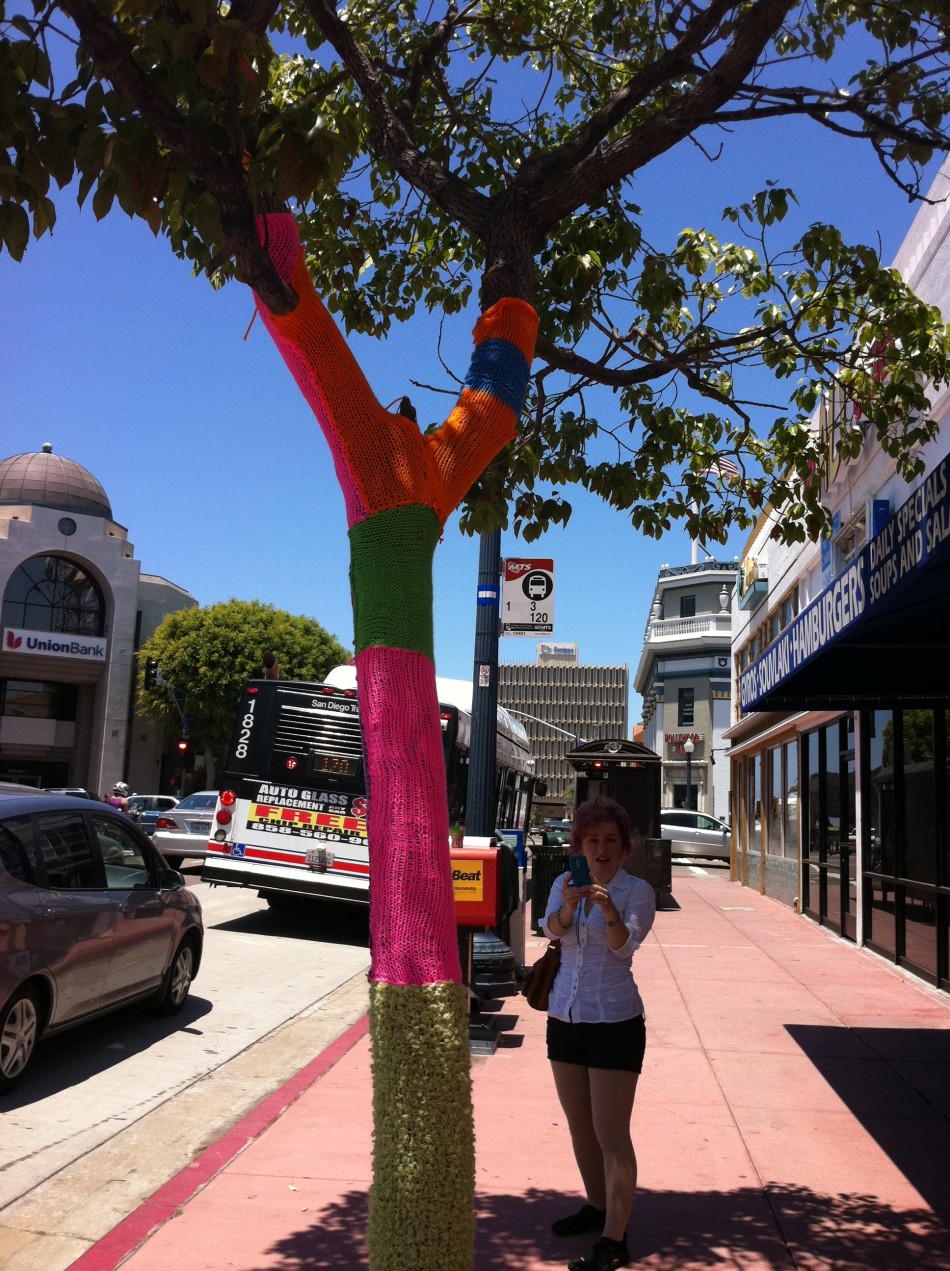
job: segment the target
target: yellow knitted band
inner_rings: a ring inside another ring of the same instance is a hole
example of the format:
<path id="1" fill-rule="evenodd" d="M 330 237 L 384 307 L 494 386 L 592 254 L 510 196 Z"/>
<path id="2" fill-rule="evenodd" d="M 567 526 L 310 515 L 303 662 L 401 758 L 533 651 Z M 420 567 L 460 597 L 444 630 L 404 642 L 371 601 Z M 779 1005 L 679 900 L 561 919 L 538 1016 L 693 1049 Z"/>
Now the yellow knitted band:
<path id="1" fill-rule="evenodd" d="M 474 1147 L 466 986 L 451 982 L 424 986 L 370 985 L 370 1025 L 372 1048 L 374 1121 L 374 1174 L 368 1235 L 370 1264 L 374 1271 L 471 1271 L 474 1239 Z"/>

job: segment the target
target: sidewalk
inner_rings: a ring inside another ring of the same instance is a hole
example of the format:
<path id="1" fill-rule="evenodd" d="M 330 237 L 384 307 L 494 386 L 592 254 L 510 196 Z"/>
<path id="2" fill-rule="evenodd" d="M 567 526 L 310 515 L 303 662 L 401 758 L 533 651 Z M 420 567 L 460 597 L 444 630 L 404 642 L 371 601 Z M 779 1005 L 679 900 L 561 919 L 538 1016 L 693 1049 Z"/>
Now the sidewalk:
<path id="1" fill-rule="evenodd" d="M 648 1046 L 633 1121 L 641 1186 L 628 1233 L 633 1266 L 656 1271 L 742 1268 L 746 1271 L 947 1271 L 950 1266 L 950 1000 L 716 872 L 674 878 L 675 908 L 663 909 L 635 967 L 647 1006 Z M 286 1086 L 72 1265 L 72 1271 L 225 1271 L 311 1271 L 366 1268 L 367 1188 L 371 1178 L 370 1058 L 365 1019 L 288 1082 Z M 576 1170 L 544 1053 L 544 1017 L 514 995 L 486 1004 L 502 1039 L 496 1053 L 473 1061 L 477 1149 L 477 1271 L 500 1267 L 548 1271 L 587 1251 L 591 1237 L 557 1239 L 548 1226 L 578 1201 Z M 529 961 L 545 942 L 530 938 Z"/>

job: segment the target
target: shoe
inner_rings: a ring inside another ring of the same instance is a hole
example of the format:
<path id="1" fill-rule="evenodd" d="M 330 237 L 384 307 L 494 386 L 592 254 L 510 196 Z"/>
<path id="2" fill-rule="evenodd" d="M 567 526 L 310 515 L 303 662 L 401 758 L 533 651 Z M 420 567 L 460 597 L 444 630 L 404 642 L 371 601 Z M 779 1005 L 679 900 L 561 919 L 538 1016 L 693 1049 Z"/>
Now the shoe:
<path id="1" fill-rule="evenodd" d="M 593 1231 L 602 1231 L 606 1216 L 606 1211 L 585 1203 L 580 1210 L 573 1214 L 564 1218 L 556 1220 L 551 1227 L 552 1232 L 559 1236 L 570 1236 L 578 1234 L 583 1234 Z"/>
<path id="2" fill-rule="evenodd" d="M 591 1254 L 571 1262 L 568 1267 L 568 1271 L 616 1271 L 620 1268 L 628 1266 L 630 1261 L 625 1237 L 619 1241 L 603 1237 L 594 1243 Z"/>

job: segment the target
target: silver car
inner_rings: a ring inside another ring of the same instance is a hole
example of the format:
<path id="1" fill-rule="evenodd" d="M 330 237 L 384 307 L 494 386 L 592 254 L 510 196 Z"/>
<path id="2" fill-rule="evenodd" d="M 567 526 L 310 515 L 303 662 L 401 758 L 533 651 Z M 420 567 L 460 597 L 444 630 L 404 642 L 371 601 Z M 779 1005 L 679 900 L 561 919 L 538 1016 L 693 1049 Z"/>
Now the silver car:
<path id="1" fill-rule="evenodd" d="M 182 799 L 174 809 L 160 813 L 156 820 L 152 840 L 171 868 L 178 868 L 184 859 L 205 859 L 208 853 L 208 841 L 211 837 L 218 792 L 206 790 L 194 793 Z"/>
<path id="2" fill-rule="evenodd" d="M 661 838 L 672 840 L 671 854 L 675 856 L 728 860 L 730 856 L 731 830 L 725 822 L 707 813 L 683 809 L 662 809 L 661 814 Z"/>
<path id="3" fill-rule="evenodd" d="M 169 869 L 147 839 L 124 814 L 100 803 L 35 793 L 28 795 L 7 794 L 0 802 L 0 1093 L 13 1087 L 29 1069 L 39 1039 L 137 1000 L 150 1001 L 158 1012 L 171 1015 L 182 1007 L 201 960 L 203 931 L 200 903 L 179 874 Z"/>

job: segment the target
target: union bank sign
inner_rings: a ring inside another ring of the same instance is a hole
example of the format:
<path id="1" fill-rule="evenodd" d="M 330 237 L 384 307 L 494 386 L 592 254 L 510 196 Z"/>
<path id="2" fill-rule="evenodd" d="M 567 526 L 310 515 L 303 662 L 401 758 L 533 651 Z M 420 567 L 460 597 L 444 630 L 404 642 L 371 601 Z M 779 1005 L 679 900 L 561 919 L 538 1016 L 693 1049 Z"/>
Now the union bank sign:
<path id="1" fill-rule="evenodd" d="M 90 661 L 105 662 L 107 654 L 108 641 L 101 637 L 35 631 L 8 627 L 3 630 L 2 652 L 41 656 L 66 657 Z"/>

